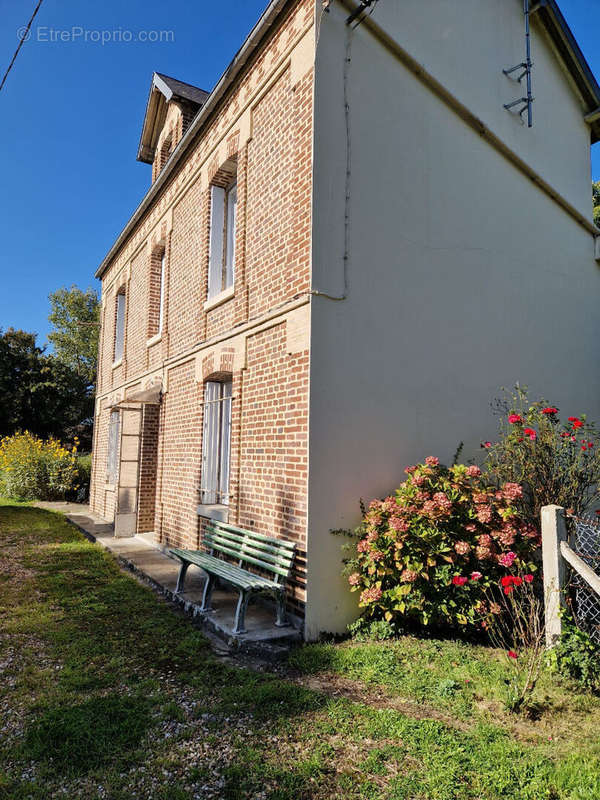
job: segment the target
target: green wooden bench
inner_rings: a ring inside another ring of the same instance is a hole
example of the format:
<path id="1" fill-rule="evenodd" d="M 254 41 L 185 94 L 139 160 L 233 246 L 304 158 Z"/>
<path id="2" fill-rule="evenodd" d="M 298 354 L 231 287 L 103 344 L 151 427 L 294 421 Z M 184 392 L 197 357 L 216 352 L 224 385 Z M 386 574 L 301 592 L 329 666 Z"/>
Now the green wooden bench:
<path id="1" fill-rule="evenodd" d="M 176 589 L 176 593 L 182 593 L 187 570 L 191 564 L 198 566 L 208 574 L 204 587 L 201 608 L 205 612 L 212 611 L 212 593 L 217 579 L 237 588 L 239 592 L 233 631 L 237 635 L 245 632 L 245 615 L 250 596 L 256 593 L 272 594 L 276 601 L 276 626 L 282 627 L 287 625 L 285 609 L 285 581 L 288 577 L 294 556 L 295 544 L 236 527 L 223 522 L 211 521 L 204 533 L 203 544 L 208 552 L 172 548 L 168 551 L 181 562 Z M 249 571 L 243 565 L 259 568 L 262 574 Z M 224 557 L 236 560 L 236 564 Z"/>

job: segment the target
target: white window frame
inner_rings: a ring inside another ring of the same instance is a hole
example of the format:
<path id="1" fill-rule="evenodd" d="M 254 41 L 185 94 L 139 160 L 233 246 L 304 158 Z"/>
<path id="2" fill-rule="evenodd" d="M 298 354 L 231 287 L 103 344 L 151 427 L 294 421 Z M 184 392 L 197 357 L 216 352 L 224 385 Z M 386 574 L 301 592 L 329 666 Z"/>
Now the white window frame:
<path id="1" fill-rule="evenodd" d="M 119 292 L 116 297 L 115 332 L 114 357 L 114 362 L 117 363 L 121 361 L 124 355 L 125 335 L 125 327 L 126 299 L 125 292 Z"/>
<path id="2" fill-rule="evenodd" d="M 230 469 L 232 389 L 232 380 L 223 381 L 206 381 L 204 393 L 204 410 L 200 502 L 204 505 L 229 505 L 230 499 L 229 489 Z"/>
<path id="3" fill-rule="evenodd" d="M 211 200 L 209 250 L 208 298 L 210 300 L 233 287 L 235 279 L 235 243 L 237 220 L 237 180 L 234 179 L 227 188 L 211 185 Z"/>
<path id="4" fill-rule="evenodd" d="M 114 485 L 118 482 L 119 464 L 119 446 L 121 418 L 120 411 L 114 409 L 110 415 L 109 419 L 108 440 L 106 470 L 106 483 Z"/>
<path id="5" fill-rule="evenodd" d="M 160 284 L 159 287 L 160 296 L 159 303 L 159 316 L 157 334 L 158 335 L 162 334 L 163 329 L 164 317 L 165 274 L 166 254 L 163 252 L 161 259 Z"/>

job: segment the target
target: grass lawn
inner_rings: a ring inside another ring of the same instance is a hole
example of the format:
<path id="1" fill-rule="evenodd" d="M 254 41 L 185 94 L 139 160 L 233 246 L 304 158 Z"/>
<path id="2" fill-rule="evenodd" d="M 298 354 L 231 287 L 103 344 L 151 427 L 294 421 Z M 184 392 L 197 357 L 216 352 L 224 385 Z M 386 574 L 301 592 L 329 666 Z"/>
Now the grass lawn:
<path id="1" fill-rule="evenodd" d="M 527 720 L 504 712 L 501 700 L 505 664 L 496 652 L 452 641 L 402 638 L 391 644 L 310 645 L 294 651 L 287 666 L 274 675 L 239 667 L 213 656 L 201 634 L 150 591 L 118 568 L 112 556 L 83 538 L 61 515 L 18 504 L 0 504 L 0 798 L 63 798 L 182 800 L 189 798 L 286 800 L 367 798 L 371 800 L 465 800 L 507 798 L 522 800 L 597 800 L 600 796 L 600 701 L 546 675 L 538 688 L 539 719 Z"/>

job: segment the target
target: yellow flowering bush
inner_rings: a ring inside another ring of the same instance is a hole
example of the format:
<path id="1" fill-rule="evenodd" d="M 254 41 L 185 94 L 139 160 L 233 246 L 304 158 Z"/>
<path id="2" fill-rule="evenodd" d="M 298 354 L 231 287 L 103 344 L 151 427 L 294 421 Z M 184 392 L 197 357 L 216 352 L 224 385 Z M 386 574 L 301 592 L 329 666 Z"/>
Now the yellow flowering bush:
<path id="1" fill-rule="evenodd" d="M 0 439 L 0 494 L 6 497 L 28 500 L 32 499 L 53 500 L 63 499 L 69 494 L 77 490 L 78 466 L 77 445 L 68 448 L 55 439 L 42 440 L 28 432 L 24 432 Z"/>

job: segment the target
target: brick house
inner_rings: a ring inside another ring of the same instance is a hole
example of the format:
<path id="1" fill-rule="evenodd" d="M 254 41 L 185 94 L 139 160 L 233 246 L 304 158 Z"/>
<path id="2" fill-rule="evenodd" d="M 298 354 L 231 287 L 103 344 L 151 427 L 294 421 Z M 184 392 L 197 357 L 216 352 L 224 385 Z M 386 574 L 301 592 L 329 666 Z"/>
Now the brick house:
<path id="1" fill-rule="evenodd" d="M 290 606 L 305 619 L 305 638 L 343 628 L 356 611 L 341 575 L 340 541 L 329 530 L 357 524 L 358 499 L 385 495 L 400 481 L 405 465 L 433 453 L 447 460 L 462 439 L 471 455 L 494 430 L 488 404 L 500 386 L 522 381 L 551 400 L 599 417 L 600 378 L 595 349 L 600 334 L 597 230 L 591 222 L 590 146 L 600 135 L 600 90 L 554 0 L 532 4 L 534 126 L 528 128 L 513 101 L 524 94 L 523 86 L 501 71 L 525 59 L 523 0 L 466 0 L 459 11 L 445 0 L 380 0 L 362 11 L 349 0 L 273 0 L 211 93 L 158 73 L 153 76 L 137 158 L 152 165 L 152 185 L 95 274 L 102 280 L 102 320 L 91 499 L 92 510 L 115 523 L 115 535 L 145 534 L 161 545 L 198 547 L 204 519 L 217 518 L 297 542 L 298 554 L 289 596 Z"/>

